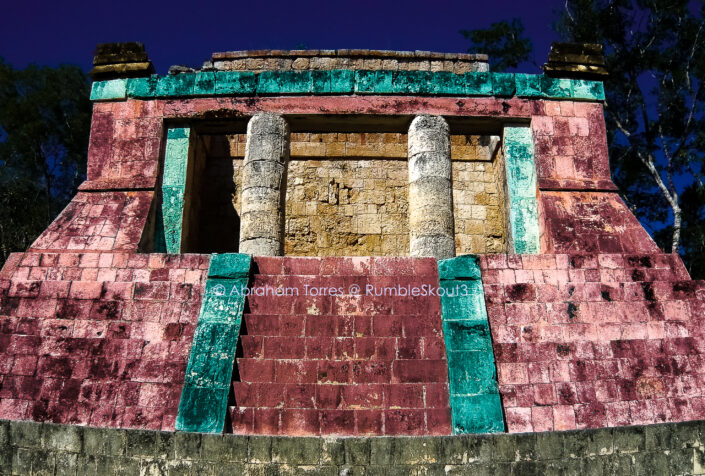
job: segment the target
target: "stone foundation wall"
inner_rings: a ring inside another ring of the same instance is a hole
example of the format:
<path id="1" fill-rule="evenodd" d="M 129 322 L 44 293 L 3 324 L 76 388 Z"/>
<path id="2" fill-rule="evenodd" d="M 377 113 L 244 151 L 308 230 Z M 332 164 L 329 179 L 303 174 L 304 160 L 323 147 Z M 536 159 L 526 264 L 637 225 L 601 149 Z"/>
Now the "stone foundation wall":
<path id="1" fill-rule="evenodd" d="M 562 432 L 440 437 L 313 438 L 217 435 L 95 428 L 0 420 L 0 474 L 102 474 L 206 475 L 237 474 L 251 475 L 312 473 L 325 475 L 352 474 L 483 474 L 612 474 L 616 475 L 647 474 L 670 475 L 705 474 L 704 421 L 697 422 Z"/>

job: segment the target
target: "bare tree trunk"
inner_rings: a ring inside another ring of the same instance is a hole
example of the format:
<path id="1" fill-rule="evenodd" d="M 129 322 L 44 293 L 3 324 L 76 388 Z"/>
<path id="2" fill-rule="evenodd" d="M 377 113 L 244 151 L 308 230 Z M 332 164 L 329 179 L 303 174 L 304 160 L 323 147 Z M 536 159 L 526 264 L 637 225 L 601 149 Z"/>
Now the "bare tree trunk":
<path id="1" fill-rule="evenodd" d="M 672 246 L 671 253 L 679 253 L 680 245 L 680 237 L 682 224 L 681 215 L 681 210 L 678 201 L 678 195 L 675 191 L 671 194 L 655 166 L 653 157 L 650 153 L 648 157 L 644 157 L 641 152 L 637 152 L 638 156 L 650 172 L 656 183 L 670 207 L 674 216 L 672 239 Z"/>
<path id="2" fill-rule="evenodd" d="M 674 225 L 672 237 L 672 247 L 671 252 L 674 253 L 679 254 L 680 250 L 680 238 L 682 225 L 681 216 L 681 208 L 677 205 L 673 210 L 674 216 Z"/>

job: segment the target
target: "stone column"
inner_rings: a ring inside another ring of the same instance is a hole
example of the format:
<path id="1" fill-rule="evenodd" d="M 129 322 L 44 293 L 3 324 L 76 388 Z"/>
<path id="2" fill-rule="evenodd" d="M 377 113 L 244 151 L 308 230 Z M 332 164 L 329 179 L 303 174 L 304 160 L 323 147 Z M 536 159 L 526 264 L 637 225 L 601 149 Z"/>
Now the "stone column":
<path id="1" fill-rule="evenodd" d="M 259 113 L 252 117 L 248 124 L 245 155 L 242 173 L 242 196 L 239 252 L 259 256 L 283 256 L 284 240 L 284 223 L 287 163 L 289 156 L 289 128 L 284 118 L 278 115 L 269 113 Z"/>
<path id="2" fill-rule="evenodd" d="M 451 167 L 449 129 L 447 122 L 441 116 L 418 116 L 411 123 L 408 134 L 409 176 L 409 208 L 410 256 L 435 257 L 441 259 L 455 257 L 453 205 L 452 200 Z"/>

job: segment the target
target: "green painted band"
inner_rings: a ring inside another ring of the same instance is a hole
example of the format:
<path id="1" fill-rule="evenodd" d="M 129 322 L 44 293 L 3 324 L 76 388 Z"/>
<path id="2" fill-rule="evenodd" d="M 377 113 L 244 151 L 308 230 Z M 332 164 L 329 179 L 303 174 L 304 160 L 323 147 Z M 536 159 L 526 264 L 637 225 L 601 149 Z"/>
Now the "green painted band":
<path id="1" fill-rule="evenodd" d="M 479 72 L 472 72 L 460 74 L 449 72 L 370 70 L 288 71 L 272 70 L 258 73 L 231 71 L 184 73 L 172 75 L 93 82 L 91 101 L 110 101 L 131 98 L 151 99 L 155 98 L 240 95 L 337 94 L 419 95 L 426 95 L 541 98 L 567 100 L 601 101 L 605 99 L 603 83 L 596 81 L 554 78 L 543 75 Z"/>

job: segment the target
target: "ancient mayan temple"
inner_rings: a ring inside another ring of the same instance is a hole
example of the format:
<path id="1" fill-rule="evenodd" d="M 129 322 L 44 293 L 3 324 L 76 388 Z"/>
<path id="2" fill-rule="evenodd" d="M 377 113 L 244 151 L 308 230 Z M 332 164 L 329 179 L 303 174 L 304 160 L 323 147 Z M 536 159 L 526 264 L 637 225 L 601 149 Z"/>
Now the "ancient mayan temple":
<path id="1" fill-rule="evenodd" d="M 705 283 L 691 280 L 679 257 L 661 251 L 622 201 L 610 175 L 604 118 L 601 49 L 588 45 L 556 45 L 543 75 L 490 73 L 485 55 L 349 50 L 252 51 L 217 53 L 198 71 L 178 67 L 159 77 L 140 44 L 101 45 L 95 59 L 87 179 L 68 206 L 26 252 L 11 255 L 0 274 L 0 474 L 453 474 L 691 474 L 705 471 L 705 350 Z"/>

